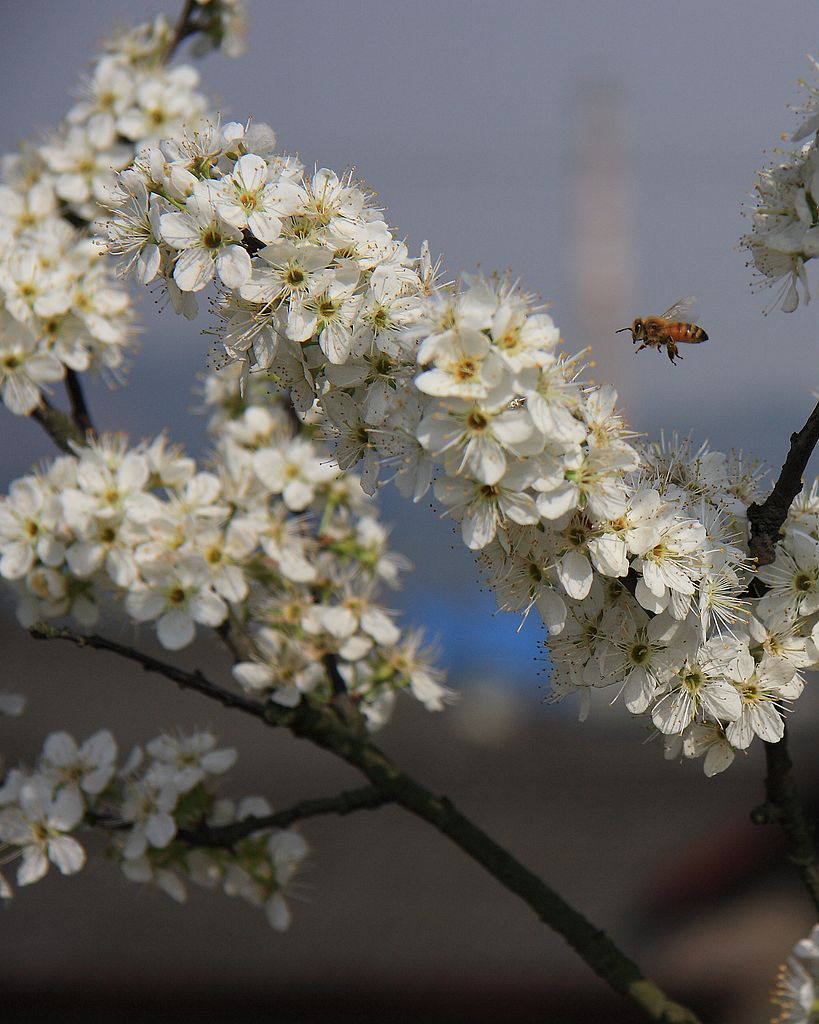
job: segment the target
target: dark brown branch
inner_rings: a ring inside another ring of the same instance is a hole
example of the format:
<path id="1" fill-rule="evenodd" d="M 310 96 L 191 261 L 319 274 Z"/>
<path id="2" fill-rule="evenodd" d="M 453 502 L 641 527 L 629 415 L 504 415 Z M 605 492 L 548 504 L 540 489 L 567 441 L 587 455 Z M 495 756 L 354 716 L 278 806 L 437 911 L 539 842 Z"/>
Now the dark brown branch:
<path id="1" fill-rule="evenodd" d="M 795 783 L 785 734 L 778 743 L 765 742 L 767 769 L 765 782 L 766 803 L 752 812 L 752 820 L 760 824 L 777 823 L 784 834 L 789 858 L 795 865 L 819 914 L 819 866 L 812 828 L 807 819 Z M 781 536 L 781 530 L 793 502 L 802 489 L 805 469 L 819 439 L 819 402 L 803 427 L 791 435 L 789 451 L 773 489 L 764 503 L 749 505 L 747 513 L 751 529 L 749 552 L 759 566 L 775 561 L 777 544 Z M 761 596 L 766 587 L 756 578 L 748 589 L 751 596 Z"/>
<path id="2" fill-rule="evenodd" d="M 772 492 L 762 504 L 752 503 L 747 510 L 751 531 L 749 552 L 759 565 L 769 564 L 775 560 L 775 546 L 780 537 L 780 530 L 786 519 L 791 505 L 803 486 L 803 474 L 819 438 L 819 402 L 801 430 L 791 435 L 789 451 Z"/>
<path id="3" fill-rule="evenodd" d="M 616 991 L 630 999 L 652 1019 L 667 1024 L 700 1024 L 693 1012 L 669 999 L 605 934 L 455 808 L 446 797 L 437 796 L 402 771 L 367 738 L 357 735 L 335 712 L 304 699 L 298 707 L 289 708 L 270 703 L 264 706 L 229 693 L 206 680 L 200 673 L 188 673 L 121 645 L 97 636 L 80 636 L 69 631 L 39 624 L 30 630 L 39 639 L 65 639 L 80 646 L 106 650 L 142 664 L 143 668 L 166 676 L 182 687 L 192 689 L 228 707 L 238 708 L 272 726 L 281 726 L 331 752 L 362 772 L 382 796 L 431 824 L 480 865 L 504 887 L 525 902 L 544 923 L 563 936 L 585 962 Z"/>
<path id="4" fill-rule="evenodd" d="M 211 682 L 198 670 L 190 672 L 178 668 L 134 649 L 98 635 L 81 635 L 65 628 L 55 628 L 43 623 L 38 623 L 30 627 L 29 632 L 33 638 L 43 640 L 65 640 L 79 647 L 106 651 L 116 654 L 140 665 L 145 671 L 163 675 L 183 689 L 190 689 L 218 702 L 227 708 L 237 709 L 273 724 L 269 719 L 264 705 L 222 688 Z"/>
<path id="5" fill-rule="evenodd" d="M 30 415 L 32 419 L 39 423 L 59 449 L 70 454 L 74 453 L 71 443 L 80 446 L 84 446 L 86 439 L 84 434 L 70 416 L 52 405 L 42 396 L 41 403 Z"/>
<path id="6" fill-rule="evenodd" d="M 765 782 L 766 802 L 752 812 L 751 819 L 757 824 L 777 824 L 781 828 L 786 840 L 788 856 L 797 869 L 819 915 L 819 862 L 814 843 L 813 829 L 805 814 L 796 786 L 785 735 L 778 743 L 765 743 L 767 770 Z"/>
<path id="7" fill-rule="evenodd" d="M 216 628 L 217 635 L 221 638 L 236 661 L 242 661 L 251 660 L 257 652 L 247 633 L 242 629 L 239 623 L 231 613 L 226 621 L 220 626 Z"/>
<path id="8" fill-rule="evenodd" d="M 65 381 L 70 403 L 71 415 L 74 423 L 85 439 L 90 435 L 93 439 L 98 435 L 92 421 L 79 376 L 74 370 L 67 369 Z"/>
<path id="9" fill-rule="evenodd" d="M 691 1011 L 673 1002 L 651 981 L 643 976 L 639 968 L 617 948 L 604 932 L 593 925 L 553 890 L 457 810 L 448 799 L 434 794 L 403 772 L 369 740 L 356 736 L 334 715 L 305 701 L 295 709 L 276 709 L 278 723 L 287 726 L 295 735 L 306 738 L 339 756 L 362 772 L 379 790 L 403 807 L 432 825 L 478 863 L 508 890 L 523 900 L 543 922 L 561 934 L 595 972 L 617 991 L 631 999 L 653 1019 L 671 1024 L 696 1024 L 697 1018 Z"/>
<path id="10" fill-rule="evenodd" d="M 335 796 L 304 800 L 286 809 L 263 816 L 249 816 L 231 824 L 215 827 L 203 826 L 190 830 L 181 830 L 177 835 L 178 839 L 192 846 L 219 847 L 230 848 L 244 838 L 258 832 L 275 828 L 284 829 L 297 821 L 316 816 L 329 814 L 346 815 L 362 809 L 374 809 L 392 801 L 373 785 L 343 792 Z"/>
<path id="11" fill-rule="evenodd" d="M 200 29 L 194 17 L 196 6 L 195 0 L 186 0 L 182 11 L 177 21 L 174 33 L 169 42 L 162 60 L 165 64 L 170 61 L 186 38 L 198 32 Z"/>
<path id="12" fill-rule="evenodd" d="M 332 654 L 327 653 L 322 660 L 324 667 L 330 683 L 332 692 L 335 697 L 347 694 L 347 688 L 344 680 L 338 668 L 337 658 Z"/>

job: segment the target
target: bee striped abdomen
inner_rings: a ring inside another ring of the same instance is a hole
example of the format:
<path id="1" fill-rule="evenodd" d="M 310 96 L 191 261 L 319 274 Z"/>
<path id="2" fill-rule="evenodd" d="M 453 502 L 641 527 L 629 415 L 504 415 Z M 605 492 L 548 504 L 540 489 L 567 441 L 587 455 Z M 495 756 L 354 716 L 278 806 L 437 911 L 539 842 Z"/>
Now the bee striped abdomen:
<path id="1" fill-rule="evenodd" d="M 699 343 L 708 340 L 708 335 L 702 328 L 693 323 L 679 321 L 667 325 L 666 330 L 669 337 L 673 340 L 678 342 L 693 343 Z"/>

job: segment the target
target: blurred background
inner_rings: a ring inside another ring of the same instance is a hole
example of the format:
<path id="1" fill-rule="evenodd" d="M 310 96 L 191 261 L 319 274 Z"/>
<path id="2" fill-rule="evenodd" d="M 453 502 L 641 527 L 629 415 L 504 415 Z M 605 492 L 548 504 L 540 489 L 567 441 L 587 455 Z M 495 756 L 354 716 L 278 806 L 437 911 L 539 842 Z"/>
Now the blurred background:
<path id="1" fill-rule="evenodd" d="M 248 52 L 237 62 L 214 54 L 200 63 L 205 87 L 225 119 L 267 121 L 308 167 L 353 168 L 376 192 L 413 253 L 427 237 L 449 272 L 507 270 L 551 306 L 571 351 L 591 345 L 594 377 L 615 383 L 632 428 L 653 437 L 677 431 L 724 450 L 740 448 L 778 467 L 819 386 L 814 308 L 763 315 L 773 292 L 753 293 L 738 242 L 755 173 L 795 121 L 789 110 L 818 36 L 816 7 L 808 0 L 777 6 L 757 0 L 632 0 L 615 8 L 601 0 L 521 2 L 306 0 L 299 5 L 249 1 Z M 427 785 L 444 792 L 618 940 L 637 961 L 713 1021 L 763 1019 L 776 965 L 812 924 L 812 914 L 772 834 L 748 825 L 748 811 L 762 799 L 763 759 L 759 744 L 724 776 L 706 781 L 698 764 L 669 764 L 622 707 L 599 706 L 582 727 L 573 708 L 542 705 L 546 684 L 537 628 L 494 613 L 459 538 L 426 508 L 412 508 L 387 488 L 382 503 L 395 543 L 417 566 L 393 604 L 439 639 L 451 684 L 464 692 L 459 706 L 433 718 L 404 702 L 380 742 Z M 79 877 L 52 877 L 21 894 L 0 918 L 0 982 L 5 1006 L 17 1013 L 92 1020 L 127 1009 L 131 1019 L 276 1015 L 276 1020 L 511 1020 L 638 1021 L 636 1011 L 608 993 L 566 947 L 441 838 L 392 809 L 304 825 L 315 851 L 303 880 L 290 934 L 274 935 L 255 911 L 212 893 L 194 893 L 187 909 L 123 881 L 116 868 L 97 859 Z M 358 783 L 354 775 L 289 736 L 274 736 L 100 655 L 38 647 L 16 627 L 9 598 L 0 595 L 0 687 L 28 691 L 30 709 L 21 721 L 0 720 L 6 763 L 35 758 L 46 731 L 68 727 L 79 739 L 105 725 L 114 729 L 124 750 L 166 728 L 210 725 L 241 752 L 234 791 L 263 792 L 277 806 Z M 176 5 L 152 0 L 4 0 L 0 5 L 0 136 L 6 151 L 60 121 L 100 37 Z M 191 414 L 191 382 L 204 368 L 209 345 L 196 326 L 157 312 L 147 292 L 139 298 L 146 332 L 126 391 L 91 384 L 88 397 L 98 426 L 142 437 L 165 427 L 195 454 L 203 452 L 202 421 Z M 691 293 L 711 340 L 674 367 L 653 351 L 634 356 L 628 336 L 612 332 Z M 2 487 L 52 452 L 35 424 L 0 411 Z M 804 792 L 819 784 L 815 753 L 819 703 L 811 689 L 801 699 L 790 729 Z M 206 641 L 183 659 L 217 666 L 222 652 Z M 118 636 L 154 650 L 150 631 L 118 628 Z"/>

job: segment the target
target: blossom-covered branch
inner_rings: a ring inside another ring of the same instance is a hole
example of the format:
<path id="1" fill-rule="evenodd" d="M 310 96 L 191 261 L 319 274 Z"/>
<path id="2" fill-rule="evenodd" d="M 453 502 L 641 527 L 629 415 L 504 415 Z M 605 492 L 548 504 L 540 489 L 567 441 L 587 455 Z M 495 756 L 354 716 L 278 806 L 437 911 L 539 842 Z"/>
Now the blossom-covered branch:
<path id="1" fill-rule="evenodd" d="M 73 833 L 82 826 L 107 827 L 125 874 L 181 897 L 187 877 L 264 905 L 275 928 L 290 920 L 283 893 L 307 846 L 296 833 L 269 831 L 304 817 L 396 803 L 437 828 L 566 939 L 598 974 L 658 1021 L 694 1024 L 694 1014 L 669 1000 L 606 936 L 458 811 L 403 772 L 368 737 L 387 720 L 402 689 L 436 712 L 452 699 L 430 649 L 383 604 L 382 590 L 396 586 L 408 563 L 389 548 L 372 496 L 388 478 L 417 503 L 430 489 L 477 559 L 501 609 L 539 616 L 546 628 L 553 699 L 579 694 L 584 718 L 595 691 L 606 689 L 664 736 L 666 756 L 702 757 L 707 776 L 723 770 L 759 736 L 769 752 L 766 815 L 778 819 L 815 902 L 819 891 L 815 851 L 794 787 L 784 736 L 783 714 L 804 690 L 804 672 L 819 666 L 819 491 L 795 499 L 819 432 L 819 406 L 797 434 L 772 494 L 762 503 L 758 466 L 684 441 L 644 444 L 625 425 L 614 388 L 583 383 L 583 353 L 568 355 L 550 314 L 507 278 L 470 277 L 445 284 L 425 242 L 413 256 L 362 183 L 323 167 L 309 174 L 297 158 L 278 151 L 272 127 L 207 118 L 194 68 L 166 66 L 186 38 L 235 51 L 242 12 L 236 0 L 188 0 L 175 27 L 164 18 L 115 38 L 98 60 L 85 99 L 73 107 L 58 133 L 5 164 L 0 201 L 0 398 L 12 412 L 38 420 L 65 454 L 13 483 L 0 503 L 0 574 L 18 593 L 18 616 L 36 637 L 110 651 L 195 692 L 322 746 L 364 774 L 371 786 L 273 813 L 263 798 L 222 802 L 211 784 L 235 759 L 209 733 L 157 738 L 116 773 L 114 740 L 103 730 L 79 746 L 65 733 L 52 734 L 34 771 L 12 770 L 0 790 L 0 839 L 23 858 L 17 883 L 36 882 L 53 863 L 66 874 L 80 869 L 86 854 Z M 95 431 L 78 374 L 97 368 L 119 375 L 135 336 L 131 302 L 91 239 L 89 225 L 123 272 L 159 291 L 179 314 L 191 318 L 209 288 L 225 365 L 204 382 L 214 453 L 197 464 L 160 434 L 142 443 Z M 808 297 L 805 263 L 819 253 L 819 157 L 813 140 L 762 176 L 748 247 L 758 270 L 783 284 L 783 310 Z M 105 604 L 133 623 L 152 623 L 165 650 L 182 650 L 203 629 L 215 630 L 234 654 L 233 679 L 247 696 L 114 641 L 41 622 L 70 616 L 88 631 Z M 59 379 L 67 386 L 70 416 L 53 407 L 45 393 Z M 819 127 L 813 100 L 802 136 Z"/>
<path id="2" fill-rule="evenodd" d="M 707 774 L 722 770 L 758 736 L 770 742 L 782 736 L 781 705 L 803 692 L 801 670 L 819 662 L 812 636 L 815 610 L 810 592 L 791 600 L 776 585 L 758 602 L 747 597 L 754 566 L 748 552 L 746 507 L 760 496 L 756 465 L 684 443 L 638 445 L 623 423 L 612 387 L 583 386 L 579 361 L 560 352 L 557 326 L 521 290 L 500 279 L 467 279 L 459 286 L 441 285 L 427 246 L 414 260 L 385 224 L 364 187 L 325 168 L 308 177 L 294 158 L 274 153 L 274 132 L 262 125 L 203 126 L 184 141 L 149 149 L 120 178 L 120 198 L 107 227 L 110 248 L 144 279 L 185 297 L 191 311 L 208 285 L 217 284 L 217 325 L 227 360 L 237 366 L 246 389 L 260 379 L 289 394 L 300 417 L 318 422 L 333 440 L 340 469 L 362 466 L 362 485 L 371 493 L 388 474 L 417 501 L 434 482 L 435 497 L 461 528 L 464 543 L 476 554 L 501 608 L 540 615 L 547 629 L 553 693 L 557 699 L 579 691 L 585 716 L 595 689 L 613 687 L 632 714 L 647 715 L 666 740 L 669 755 L 704 756 Z M 816 537 L 794 559 L 819 558 Z"/>
<path id="3" fill-rule="evenodd" d="M 269 701 L 261 716 L 267 725 L 284 727 L 343 759 L 367 776 L 382 800 L 394 802 L 433 825 L 486 870 L 508 890 L 523 900 L 543 921 L 566 939 L 590 967 L 616 990 L 640 1006 L 652 1019 L 670 1024 L 698 1024 L 695 1014 L 669 999 L 612 941 L 558 894 L 457 810 L 448 798 L 435 795 L 403 771 L 368 739 L 357 734 L 331 710 L 305 698 L 295 707 L 286 707 Z M 190 674 L 190 686 L 223 703 L 221 689 L 208 682 L 203 689 L 199 675 Z M 106 643 L 105 649 L 142 664 L 142 656 L 123 647 Z M 84 639 L 63 635 L 65 631 L 50 631 L 39 634 L 44 639 Z M 148 666 L 178 683 L 180 671 Z M 361 792 L 362 806 L 375 806 L 375 795 L 369 790 Z M 224 833 L 216 832 L 216 838 L 233 837 L 232 826 L 244 828 L 238 820 Z M 207 828 L 201 834 L 206 846 L 210 832 Z M 255 707 L 248 712 L 260 717 Z M 236 708 L 247 711 L 240 703 Z"/>
<path id="4" fill-rule="evenodd" d="M 775 558 L 775 547 L 781 536 L 780 532 L 795 499 L 803 490 L 803 475 L 819 438 L 819 402 L 802 428 L 791 436 L 789 451 L 774 487 L 765 501 L 760 504 L 754 503 L 749 506 L 747 514 L 751 529 L 749 552 L 758 565 L 770 564 Z"/>
<path id="5" fill-rule="evenodd" d="M 242 12 L 237 0 L 190 0 L 175 28 L 164 16 L 117 36 L 106 44 L 85 87 L 83 98 L 72 107 L 60 128 L 41 142 L 27 146 L 19 155 L 4 157 L 0 195 L 0 399 L 13 414 L 34 416 L 64 450 L 67 433 L 51 413 L 44 394 L 57 380 L 66 380 L 75 432 L 82 441 L 93 428 L 78 375 L 95 369 L 103 372 L 110 381 L 121 381 L 128 356 L 135 350 L 135 317 L 130 297 L 117 281 L 111 266 L 99 259 L 92 226 L 105 212 L 104 202 L 113 185 L 115 172 L 127 166 L 144 145 L 179 132 L 186 119 L 199 117 L 207 108 L 206 98 L 196 90 L 200 76 L 192 66 L 166 67 L 182 40 L 195 33 L 203 47 L 216 46 L 237 54 L 241 44 Z"/>
<path id="6" fill-rule="evenodd" d="M 309 852 L 305 839 L 278 822 L 265 797 L 245 797 L 237 803 L 217 796 L 216 781 L 236 763 L 236 750 L 217 747 L 217 738 L 207 731 L 185 736 L 162 735 L 135 749 L 117 770 L 117 744 L 110 731 L 100 730 L 80 745 L 66 731 L 49 734 L 34 770 L 11 769 L 0 786 L 0 849 L 3 865 L 20 857 L 15 882 L 24 887 L 43 879 L 52 863 L 65 876 L 83 870 L 87 853 L 77 836 L 84 828 L 102 831 L 109 840 L 108 854 L 119 863 L 125 876 L 133 882 L 152 883 L 180 902 L 185 901 L 187 880 L 211 889 L 220 884 L 227 895 L 237 895 L 264 909 L 271 925 L 281 931 L 289 926 L 290 912 L 285 897 L 297 868 Z M 237 828 L 233 843 L 196 844 L 190 837 Z M 0 874 L 0 897 L 10 898 L 14 891 Z M 284 815 L 290 825 L 297 817 L 292 809 Z"/>

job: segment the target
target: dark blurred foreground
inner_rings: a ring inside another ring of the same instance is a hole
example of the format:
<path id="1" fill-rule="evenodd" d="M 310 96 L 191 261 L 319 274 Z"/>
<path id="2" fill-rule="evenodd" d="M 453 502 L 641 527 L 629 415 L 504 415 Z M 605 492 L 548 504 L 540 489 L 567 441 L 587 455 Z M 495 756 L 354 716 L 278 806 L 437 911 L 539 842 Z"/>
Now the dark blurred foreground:
<path id="1" fill-rule="evenodd" d="M 314 850 L 291 901 L 294 925 L 284 936 L 270 930 L 260 912 L 217 893 L 193 889 L 184 908 L 157 892 L 127 883 L 116 866 L 95 855 L 81 875 L 63 879 L 53 870 L 45 881 L 19 892 L 0 918 L 0 986 L 4 1019 L 78 1021 L 274 1020 L 283 1024 L 322 1022 L 453 1022 L 512 1021 L 637 1023 L 645 1018 L 596 979 L 565 943 L 444 838 L 398 809 L 388 807 L 341 818 L 312 819 L 302 827 Z M 747 813 L 762 800 L 763 750 L 755 750 L 720 778 L 705 779 L 698 764 L 669 764 L 622 708 L 599 706 L 584 726 L 565 710 L 542 705 L 535 678 L 530 687 L 502 688 L 501 681 L 466 687 L 459 705 L 433 717 L 405 700 L 378 741 L 403 767 L 456 804 L 599 925 L 673 996 L 720 1024 L 769 1019 L 767 998 L 778 964 L 813 923 L 809 902 L 782 855 L 776 831 L 750 826 Z M 104 725 L 114 729 L 122 752 L 162 731 L 209 725 L 241 754 L 224 792 L 265 794 L 277 808 L 362 783 L 352 770 L 305 743 L 220 708 L 108 655 L 30 640 L 8 616 L 0 621 L 1 689 L 26 688 L 30 708 L 21 720 L 0 720 L 6 764 L 33 760 L 47 731 L 65 727 L 80 740 Z M 816 700 L 811 692 L 802 697 L 791 728 L 793 753 L 806 791 L 815 760 Z M 179 660 L 225 682 L 228 661 L 215 643 L 205 642 Z M 149 632 L 121 628 L 115 638 L 155 651 Z"/>

